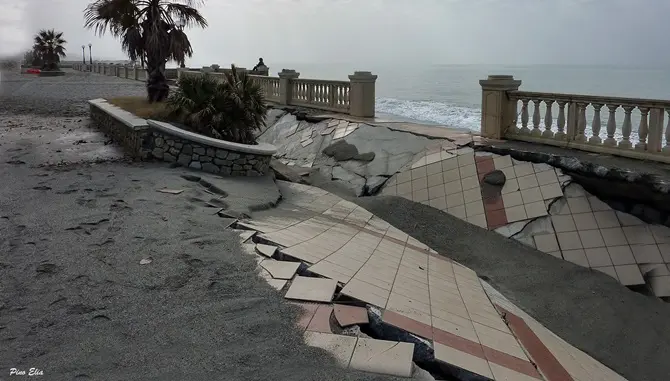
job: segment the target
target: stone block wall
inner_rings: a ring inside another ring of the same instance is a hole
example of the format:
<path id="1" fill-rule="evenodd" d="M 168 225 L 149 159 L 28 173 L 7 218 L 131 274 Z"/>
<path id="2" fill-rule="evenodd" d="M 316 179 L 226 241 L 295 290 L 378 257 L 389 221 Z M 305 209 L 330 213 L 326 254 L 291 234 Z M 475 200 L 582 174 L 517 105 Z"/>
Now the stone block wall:
<path id="1" fill-rule="evenodd" d="M 151 156 L 159 160 L 175 163 L 195 169 L 200 169 L 207 172 L 238 176 L 259 176 L 265 174 L 269 168 L 271 156 L 265 156 L 239 152 L 219 148 L 209 147 L 184 139 L 152 130 Z"/>
<path id="2" fill-rule="evenodd" d="M 150 131 L 148 126 L 141 128 L 128 126 L 95 105 L 90 105 L 90 115 L 93 122 L 96 127 L 112 139 L 116 143 L 121 145 L 126 153 L 136 160 L 143 160 L 149 158 L 149 154 L 150 150 L 146 148 L 146 141 L 150 140 Z"/>
<path id="3" fill-rule="evenodd" d="M 123 147 L 125 152 L 135 160 L 156 160 L 179 164 L 183 166 L 212 173 L 234 176 L 260 176 L 269 172 L 272 155 L 253 154 L 217 147 L 213 147 L 178 136 L 174 136 L 148 125 L 131 127 L 96 104 L 90 104 L 90 111 L 91 118 L 95 126 Z"/>

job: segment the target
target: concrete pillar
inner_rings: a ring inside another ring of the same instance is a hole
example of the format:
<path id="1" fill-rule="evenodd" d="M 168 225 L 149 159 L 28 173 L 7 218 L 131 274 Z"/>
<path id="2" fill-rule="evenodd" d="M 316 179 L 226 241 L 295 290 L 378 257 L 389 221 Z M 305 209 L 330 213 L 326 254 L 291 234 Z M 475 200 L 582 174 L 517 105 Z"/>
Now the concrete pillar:
<path id="1" fill-rule="evenodd" d="M 664 136 L 663 135 L 665 110 L 662 108 L 652 108 L 649 115 L 649 128 L 647 148 L 647 152 L 661 152 L 663 149 Z"/>
<path id="2" fill-rule="evenodd" d="M 481 130 L 480 133 L 482 137 L 494 139 L 500 139 L 504 137 L 507 130 L 514 122 L 516 118 L 517 102 L 510 100 L 507 93 L 509 91 L 517 91 L 522 83 L 522 80 L 516 80 L 510 75 L 490 75 L 488 79 L 479 81 L 482 88 Z"/>
<path id="3" fill-rule="evenodd" d="M 292 86 L 292 81 L 299 78 L 300 73 L 293 70 L 287 69 L 283 69 L 278 75 L 280 79 L 279 90 L 279 103 L 283 105 L 287 105 L 291 104 L 293 87 Z"/>
<path id="4" fill-rule="evenodd" d="M 350 104 L 349 111 L 350 115 L 358 117 L 375 117 L 375 84 L 378 76 L 368 71 L 356 71 L 353 75 L 349 75 L 350 83 L 350 89 L 349 96 Z"/>

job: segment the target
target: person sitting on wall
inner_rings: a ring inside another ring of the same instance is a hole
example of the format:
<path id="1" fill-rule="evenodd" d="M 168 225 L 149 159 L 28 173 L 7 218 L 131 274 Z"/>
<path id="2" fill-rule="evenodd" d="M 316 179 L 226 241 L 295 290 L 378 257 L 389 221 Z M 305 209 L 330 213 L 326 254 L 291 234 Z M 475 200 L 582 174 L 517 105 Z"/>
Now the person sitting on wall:
<path id="1" fill-rule="evenodd" d="M 268 69 L 268 67 L 264 64 L 263 59 L 264 58 L 259 58 L 259 62 L 253 67 L 252 71 L 267 71 Z"/>

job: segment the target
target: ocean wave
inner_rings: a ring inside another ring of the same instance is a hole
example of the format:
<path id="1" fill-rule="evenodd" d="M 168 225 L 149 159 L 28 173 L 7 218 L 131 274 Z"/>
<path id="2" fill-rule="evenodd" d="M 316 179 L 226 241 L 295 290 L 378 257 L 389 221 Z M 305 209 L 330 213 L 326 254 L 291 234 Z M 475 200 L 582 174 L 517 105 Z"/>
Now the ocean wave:
<path id="1" fill-rule="evenodd" d="M 481 110 L 478 108 L 467 107 L 446 103 L 427 101 L 401 100 L 392 98 L 376 98 L 376 111 L 382 113 L 390 114 L 414 120 L 418 122 L 424 122 L 444 125 L 448 127 L 467 129 L 475 131 L 479 131 L 481 124 Z"/>

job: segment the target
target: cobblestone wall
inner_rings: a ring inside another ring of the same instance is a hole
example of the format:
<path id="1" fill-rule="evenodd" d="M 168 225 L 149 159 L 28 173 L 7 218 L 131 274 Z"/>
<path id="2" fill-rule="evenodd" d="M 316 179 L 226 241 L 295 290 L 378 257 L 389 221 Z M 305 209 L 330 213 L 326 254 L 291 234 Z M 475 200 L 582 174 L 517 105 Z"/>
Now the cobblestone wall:
<path id="1" fill-rule="evenodd" d="M 114 142 L 121 145 L 127 153 L 135 159 L 142 160 L 154 159 L 172 163 L 177 163 L 186 167 L 224 175 L 241 176 L 261 176 L 268 172 L 272 155 L 260 155 L 207 146 L 183 138 L 170 135 L 147 126 L 143 128 L 133 128 L 126 125 L 96 106 L 91 105 L 90 110 L 91 117 L 96 127 L 112 138 Z"/>

